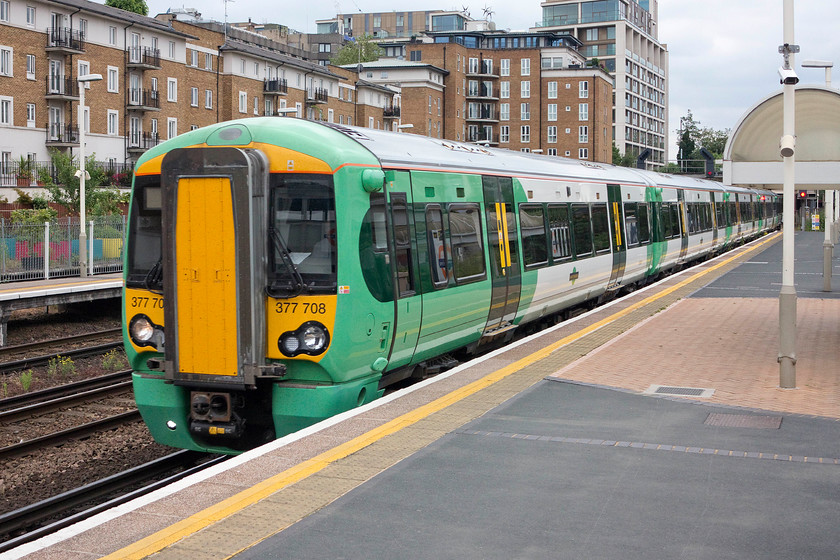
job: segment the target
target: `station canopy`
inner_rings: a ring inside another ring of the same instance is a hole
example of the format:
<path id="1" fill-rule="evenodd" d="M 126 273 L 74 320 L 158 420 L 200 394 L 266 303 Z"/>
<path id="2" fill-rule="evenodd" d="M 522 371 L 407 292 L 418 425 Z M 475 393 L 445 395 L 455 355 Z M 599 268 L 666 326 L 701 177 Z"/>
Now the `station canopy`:
<path id="1" fill-rule="evenodd" d="M 840 90 L 817 86 L 802 86 L 795 89 L 795 134 L 796 140 L 795 163 L 795 181 L 797 189 L 822 190 L 828 185 L 840 185 Z M 734 128 L 724 150 L 723 173 L 723 183 L 729 185 L 750 186 L 781 190 L 783 181 L 783 159 L 780 153 L 780 141 L 783 134 L 783 91 L 767 97 L 747 111 Z"/>

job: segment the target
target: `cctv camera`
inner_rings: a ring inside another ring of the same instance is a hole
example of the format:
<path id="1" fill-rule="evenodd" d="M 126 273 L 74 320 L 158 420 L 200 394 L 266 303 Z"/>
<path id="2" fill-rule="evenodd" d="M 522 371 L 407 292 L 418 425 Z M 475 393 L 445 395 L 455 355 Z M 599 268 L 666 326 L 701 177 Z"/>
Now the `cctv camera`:
<path id="1" fill-rule="evenodd" d="M 795 138 L 791 135 L 785 135 L 781 138 L 780 145 L 780 155 L 783 157 L 792 157 L 795 152 Z"/>
<path id="2" fill-rule="evenodd" d="M 778 70 L 780 78 L 780 83 L 786 85 L 795 85 L 800 81 L 796 74 L 794 70 L 781 67 Z"/>

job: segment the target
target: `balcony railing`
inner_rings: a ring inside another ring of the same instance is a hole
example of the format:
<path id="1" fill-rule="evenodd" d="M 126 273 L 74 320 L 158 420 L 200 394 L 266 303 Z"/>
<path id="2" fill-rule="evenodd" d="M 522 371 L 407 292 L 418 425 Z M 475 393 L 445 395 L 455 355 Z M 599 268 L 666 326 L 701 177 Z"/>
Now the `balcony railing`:
<path id="1" fill-rule="evenodd" d="M 283 79 L 268 79 L 264 81 L 264 93 L 268 94 L 283 95 L 287 95 L 287 80 Z"/>
<path id="2" fill-rule="evenodd" d="M 145 151 L 158 145 L 162 140 L 158 133 L 144 132 L 133 132 L 128 134 L 128 149 L 133 152 L 138 151 Z"/>
<path id="3" fill-rule="evenodd" d="M 46 81 L 46 97 L 54 99 L 79 99 L 79 94 L 78 83 L 73 77 L 65 77 L 54 75 L 47 75 L 45 79 Z"/>
<path id="4" fill-rule="evenodd" d="M 159 49 L 155 49 L 148 47 L 130 47 L 126 50 L 127 58 L 127 67 L 132 68 L 161 69 L 160 57 L 160 53 Z"/>
<path id="5" fill-rule="evenodd" d="M 131 110 L 160 110 L 160 97 L 158 91 L 156 90 L 134 88 L 129 90 L 129 99 L 128 108 Z"/>
<path id="6" fill-rule="evenodd" d="M 328 93 L 326 89 L 322 88 L 312 88 L 307 90 L 306 100 L 310 103 L 328 103 Z"/>
<path id="7" fill-rule="evenodd" d="M 85 35 L 80 31 L 69 28 L 60 27 L 58 28 L 48 28 L 47 33 L 47 49 L 77 52 L 85 52 Z"/>
<path id="8" fill-rule="evenodd" d="M 484 108 L 477 110 L 469 110 L 468 113 L 467 120 L 480 120 L 497 121 L 499 120 L 493 108 Z"/>
<path id="9" fill-rule="evenodd" d="M 389 106 L 384 109 L 383 113 L 383 117 L 388 118 L 399 118 L 401 114 L 401 108 L 398 106 Z"/>
<path id="10" fill-rule="evenodd" d="M 498 143 L 493 138 L 492 132 L 484 130 L 480 131 L 469 131 L 467 139 L 468 142 L 481 143 Z"/>
<path id="11" fill-rule="evenodd" d="M 57 146 L 59 145 L 66 146 L 79 145 L 79 127 L 76 125 L 52 122 L 47 124 L 46 129 L 47 137 L 45 142 L 49 145 Z"/>

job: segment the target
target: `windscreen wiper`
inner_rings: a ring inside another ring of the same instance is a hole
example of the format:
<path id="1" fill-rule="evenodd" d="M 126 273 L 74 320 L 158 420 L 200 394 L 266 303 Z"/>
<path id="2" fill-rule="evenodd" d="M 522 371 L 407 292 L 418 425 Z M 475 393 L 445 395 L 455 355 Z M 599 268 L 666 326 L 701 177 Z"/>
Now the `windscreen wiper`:
<path id="1" fill-rule="evenodd" d="M 293 283 L 289 286 L 290 290 L 290 294 L 283 296 L 275 296 L 287 298 L 295 297 L 301 293 L 305 285 L 304 281 L 293 261 L 283 238 L 275 228 L 271 227 L 269 230 L 271 237 L 274 241 L 276 248 L 279 250 L 282 262 L 293 280 Z"/>

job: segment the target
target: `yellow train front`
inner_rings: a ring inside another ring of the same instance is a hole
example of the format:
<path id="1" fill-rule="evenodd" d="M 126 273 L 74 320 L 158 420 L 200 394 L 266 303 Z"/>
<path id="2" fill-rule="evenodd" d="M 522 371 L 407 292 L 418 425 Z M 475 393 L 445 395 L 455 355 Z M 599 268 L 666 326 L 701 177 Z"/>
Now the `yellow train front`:
<path id="1" fill-rule="evenodd" d="M 370 192 L 382 189 L 384 175 L 375 158 L 348 137 L 330 129 L 291 119 L 252 119 L 192 131 L 147 152 L 136 166 L 125 266 L 124 316 L 126 349 L 132 367 L 136 403 L 155 440 L 174 447 L 230 453 L 249 448 L 377 398 L 381 373 L 373 363 L 384 348 L 373 336 L 356 337 L 346 328 L 336 337 L 336 316 L 352 317 L 370 306 L 358 258 L 339 265 L 340 241 L 355 239 L 355 249 L 347 249 L 345 254 L 357 255 L 360 223 L 370 208 Z M 347 283 L 338 287 L 339 266 Z"/>

